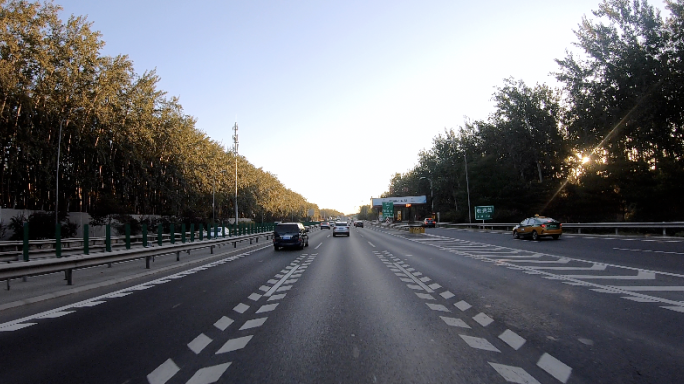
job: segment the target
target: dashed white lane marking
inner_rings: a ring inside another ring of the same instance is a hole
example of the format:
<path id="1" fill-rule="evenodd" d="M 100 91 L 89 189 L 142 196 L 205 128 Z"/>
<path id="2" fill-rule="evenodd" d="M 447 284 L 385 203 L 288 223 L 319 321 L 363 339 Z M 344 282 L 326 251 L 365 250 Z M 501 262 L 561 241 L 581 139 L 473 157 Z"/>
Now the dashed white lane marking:
<path id="1" fill-rule="evenodd" d="M 420 298 L 426 300 L 435 300 L 435 299 L 432 295 L 425 293 L 418 293 L 417 291 L 416 295 Z"/>
<path id="2" fill-rule="evenodd" d="M 432 293 L 435 292 L 417 278 L 413 276 L 416 274 L 412 274 L 410 273 L 405 269 L 397 263 L 394 263 L 394 266 L 404 272 L 400 277 L 405 276 L 412 279 L 412 280 L 424 290 L 429 293 Z M 400 275 L 395 273 L 395 274 L 399 276 Z"/>
<path id="3" fill-rule="evenodd" d="M 273 311 L 278 305 L 278 303 L 274 303 L 276 304 L 272 304 L 264 305 L 257 310 L 256 313 L 261 313 Z"/>
<path id="4" fill-rule="evenodd" d="M 36 323 L 24 323 L 22 324 L 14 324 L 1 327 L 0 328 L 0 332 L 9 332 L 14 331 L 28 327 L 34 325 L 38 324 Z"/>
<path id="5" fill-rule="evenodd" d="M 431 310 L 443 312 L 450 312 L 448 308 L 447 308 L 443 305 L 439 304 L 435 304 L 427 303 L 426 304 Z"/>
<path id="6" fill-rule="evenodd" d="M 368 240 L 369 245 L 370 245 L 375 248 L 376 246 L 372 243 L 369 241 Z"/>
<path id="7" fill-rule="evenodd" d="M 298 265 L 293 267 L 288 266 L 287 268 L 292 268 L 288 271 L 283 272 L 286 273 L 272 288 L 271 286 L 264 295 L 264 296 L 268 297 L 270 296 L 275 292 L 280 291 L 279 289 L 282 284 L 287 280 L 288 280 L 293 273 L 301 266 Z M 301 269 L 305 269 L 307 267 L 301 267 Z"/>
<path id="8" fill-rule="evenodd" d="M 464 335 L 459 335 L 470 347 L 478 349 L 490 351 L 495 352 L 500 352 L 500 350 L 498 349 L 486 339 Z"/>
<path id="9" fill-rule="evenodd" d="M 167 359 L 167 360 L 154 370 L 154 371 L 147 375 L 148 382 L 151 384 L 164 384 L 176 374 L 180 369 L 171 359 Z"/>
<path id="10" fill-rule="evenodd" d="M 259 327 L 263 325 L 267 319 L 266 317 L 262 318 L 250 320 L 248 320 L 241 328 L 240 326 L 239 330 L 244 330 Z"/>
<path id="11" fill-rule="evenodd" d="M 684 286 L 610 286 L 608 287 L 621 289 L 627 291 L 634 291 L 639 292 L 637 291 L 658 292 L 684 292 Z"/>
<path id="12" fill-rule="evenodd" d="M 523 369 L 519 367 L 510 366 L 489 362 L 488 363 L 508 382 L 523 384 L 540 384 L 540 382 L 535 379 L 530 375 Z"/>
<path id="13" fill-rule="evenodd" d="M 502 340 L 512 348 L 515 350 L 517 350 L 525 344 L 526 340 L 511 330 L 508 329 L 498 336 Z"/>
<path id="14" fill-rule="evenodd" d="M 244 348 L 251 339 L 252 339 L 253 335 L 242 337 L 228 340 L 216 353 L 217 354 L 225 353 L 233 351 Z"/>
<path id="15" fill-rule="evenodd" d="M 668 309 L 677 312 L 684 313 L 684 306 L 661 306 L 661 308 Z"/>
<path id="16" fill-rule="evenodd" d="M 211 384 L 217 382 L 221 376 L 227 369 L 231 365 L 231 361 L 227 363 L 218 365 L 210 367 L 206 367 L 198 370 L 186 384 Z"/>
<path id="17" fill-rule="evenodd" d="M 462 311 L 465 311 L 472 307 L 470 304 L 462 300 L 454 304 L 455 307 Z"/>
<path id="18" fill-rule="evenodd" d="M 293 286 L 291 285 L 287 285 L 289 286 L 282 286 L 275 291 L 277 292 L 284 292 L 289 291 Z"/>
<path id="19" fill-rule="evenodd" d="M 204 348 L 212 342 L 212 339 L 208 337 L 202 333 L 198 336 L 191 342 L 186 345 L 196 354 L 199 354 Z"/>
<path id="20" fill-rule="evenodd" d="M 486 327 L 491 324 L 494 320 L 490 317 L 484 313 L 480 313 L 473 317 L 475 321 L 484 327 Z"/>
<path id="21" fill-rule="evenodd" d="M 470 326 L 461 319 L 442 316 L 439 317 L 447 324 L 447 325 L 456 327 L 467 328 L 471 328 Z"/>
<path id="22" fill-rule="evenodd" d="M 214 325 L 217 328 L 222 331 L 223 331 L 229 326 L 233 323 L 233 320 L 227 317 L 223 316 L 222 318 L 217 321 Z"/>
<path id="23" fill-rule="evenodd" d="M 56 318 L 61 317 L 68 314 L 75 312 L 73 311 L 56 311 L 54 312 L 48 312 L 39 316 L 39 317 L 36 318 Z"/>
<path id="24" fill-rule="evenodd" d="M 257 301 L 263 296 L 261 295 L 256 293 L 252 293 L 248 298 L 251 300 L 256 301 Z"/>
<path id="25" fill-rule="evenodd" d="M 440 297 L 441 296 L 445 299 L 449 299 L 455 296 L 454 294 L 449 291 L 445 291 L 441 293 L 440 292 Z"/>
<path id="26" fill-rule="evenodd" d="M 544 353 L 538 362 L 537 365 L 552 376 L 563 383 L 566 383 L 570 376 L 572 371 L 572 368 L 547 353 Z"/>
<path id="27" fill-rule="evenodd" d="M 105 301 L 91 301 L 89 302 L 82 302 L 74 305 L 73 307 L 78 308 L 87 307 L 91 307 L 107 302 Z"/>
<path id="28" fill-rule="evenodd" d="M 621 298 L 629 300 L 643 303 L 655 303 L 660 301 L 658 300 L 642 297 L 628 296 L 624 297 Z"/>
<path id="29" fill-rule="evenodd" d="M 277 294 L 270 297 L 269 297 L 267 301 L 270 301 L 279 300 L 285 297 L 286 295 L 286 293 L 281 293 L 283 294 Z"/>
<path id="30" fill-rule="evenodd" d="M 237 312 L 242 314 L 250 308 L 250 306 L 242 303 L 239 304 L 232 309 Z"/>

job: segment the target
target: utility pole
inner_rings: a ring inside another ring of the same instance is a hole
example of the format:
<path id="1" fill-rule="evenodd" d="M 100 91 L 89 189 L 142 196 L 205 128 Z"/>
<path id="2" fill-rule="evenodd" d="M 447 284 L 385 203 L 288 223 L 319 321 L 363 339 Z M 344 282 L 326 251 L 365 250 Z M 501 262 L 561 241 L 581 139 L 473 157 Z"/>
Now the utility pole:
<path id="1" fill-rule="evenodd" d="M 234 146 L 235 168 L 235 224 L 237 227 L 238 221 L 238 178 L 238 143 L 239 145 L 238 138 L 238 125 L 236 121 L 233 128 L 234 134 L 233 138 L 234 142 Z"/>

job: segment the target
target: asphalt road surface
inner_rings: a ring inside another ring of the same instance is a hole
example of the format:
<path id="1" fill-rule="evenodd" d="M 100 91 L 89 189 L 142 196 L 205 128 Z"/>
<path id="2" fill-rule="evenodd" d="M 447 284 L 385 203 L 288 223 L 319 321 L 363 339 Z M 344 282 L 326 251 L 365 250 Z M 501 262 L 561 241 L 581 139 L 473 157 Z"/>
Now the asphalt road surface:
<path id="1" fill-rule="evenodd" d="M 171 274 L 149 276 L 115 288 L 105 287 L 60 299 L 0 312 L 0 383 L 507 383 L 684 383 L 684 243 L 678 239 L 602 237 L 564 235 L 560 240 L 514 240 L 509 234 L 428 228 L 425 235 L 368 226 L 351 229 L 350 237 L 333 237 L 329 230 L 311 232 L 309 248 L 276 251 L 267 243 Z"/>

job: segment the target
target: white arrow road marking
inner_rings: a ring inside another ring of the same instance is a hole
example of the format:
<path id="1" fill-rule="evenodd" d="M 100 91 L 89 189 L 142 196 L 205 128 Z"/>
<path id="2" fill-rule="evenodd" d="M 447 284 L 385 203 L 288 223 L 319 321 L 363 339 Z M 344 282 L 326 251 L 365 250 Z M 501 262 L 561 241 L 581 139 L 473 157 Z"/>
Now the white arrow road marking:
<path id="1" fill-rule="evenodd" d="M 488 362 L 506 381 L 519 384 L 541 384 L 529 374 L 522 368 L 518 367 L 510 366 Z"/>
<path id="2" fill-rule="evenodd" d="M 193 376 L 186 384 L 209 384 L 217 382 L 221 376 L 227 369 L 231 365 L 231 361 L 227 363 L 218 365 L 210 367 L 203 368 L 197 371 Z"/>
<path id="3" fill-rule="evenodd" d="M 164 384 L 176 374 L 180 369 L 171 359 L 168 359 L 158 367 L 151 373 L 147 375 L 148 382 L 151 384 Z"/>
<path id="4" fill-rule="evenodd" d="M 599 264 L 595 263 L 590 267 L 527 267 L 536 270 L 543 270 L 566 271 L 575 270 L 580 271 L 602 271 L 606 269 L 606 264 Z"/>
<path id="5" fill-rule="evenodd" d="M 609 279 L 622 280 L 655 280 L 656 276 L 655 272 L 639 271 L 637 276 L 613 276 L 591 275 L 560 275 L 565 278 L 582 279 L 606 279 L 611 280 Z"/>

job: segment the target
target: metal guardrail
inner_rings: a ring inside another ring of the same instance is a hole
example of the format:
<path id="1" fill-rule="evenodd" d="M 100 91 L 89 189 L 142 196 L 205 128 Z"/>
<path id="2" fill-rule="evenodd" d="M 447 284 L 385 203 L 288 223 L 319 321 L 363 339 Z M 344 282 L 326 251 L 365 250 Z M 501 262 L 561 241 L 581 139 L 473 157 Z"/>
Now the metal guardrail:
<path id="1" fill-rule="evenodd" d="M 615 230 L 615 235 L 619 234 L 619 229 L 662 229 L 662 235 L 667 237 L 667 229 L 684 229 L 684 221 L 680 222 L 607 222 L 585 223 L 562 223 L 563 228 L 570 228 L 577 229 L 579 234 L 584 229 L 606 228 Z M 442 223 L 438 223 L 438 226 L 447 227 L 455 227 L 478 228 L 486 229 L 487 228 L 504 228 L 504 230 L 511 230 L 519 223 Z"/>
<path id="2" fill-rule="evenodd" d="M 253 234 L 229 237 L 222 237 L 191 242 L 172 243 L 119 250 L 115 252 L 106 252 L 64 256 L 60 258 L 48 258 L 26 261 L 8 262 L 0 265 L 0 280 L 6 280 L 8 291 L 10 287 L 10 280 L 30 276 L 61 272 L 64 271 L 68 286 L 73 284 L 73 270 L 108 264 L 142 259 L 146 259 L 146 269 L 150 269 L 150 262 L 153 257 L 176 253 L 176 261 L 180 261 L 180 253 L 185 251 L 189 255 L 192 250 L 210 248 L 213 255 L 214 248 L 232 244 L 235 249 L 238 242 L 249 241 L 251 245 L 254 241 L 258 242 L 260 238 L 265 237 L 268 241 L 273 235 L 272 231 Z M 318 227 L 315 225 L 306 227 L 313 230 Z"/>

